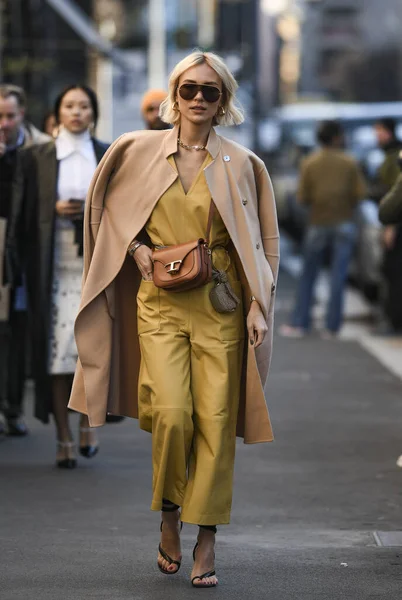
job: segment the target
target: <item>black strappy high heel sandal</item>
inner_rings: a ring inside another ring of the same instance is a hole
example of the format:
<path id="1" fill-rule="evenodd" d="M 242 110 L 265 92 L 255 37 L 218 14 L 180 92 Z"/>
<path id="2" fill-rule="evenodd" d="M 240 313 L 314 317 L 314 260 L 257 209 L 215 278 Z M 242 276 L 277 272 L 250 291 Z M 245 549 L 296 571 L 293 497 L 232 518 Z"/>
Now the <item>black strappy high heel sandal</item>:
<path id="1" fill-rule="evenodd" d="M 90 444 L 85 444 L 87 445 L 80 445 L 79 450 L 81 455 L 87 458 L 92 458 L 98 453 L 99 449 L 99 448 L 98 444 L 94 445 Z M 79 430 L 80 434 L 84 433 L 85 434 L 94 432 L 94 428 L 87 427 L 89 428 L 80 427 Z"/>
<path id="2" fill-rule="evenodd" d="M 201 582 L 205 579 L 216 576 L 216 572 L 215 569 L 212 570 L 197 576 L 193 577 L 191 581 L 192 586 L 196 588 L 209 588 L 216 587 L 218 583 L 210 584 L 204 584 Z M 211 531 L 216 534 L 217 530 L 216 526 L 199 526 L 200 528 L 205 529 Z M 196 557 L 196 552 L 199 545 L 198 540 L 193 550 L 193 560 L 195 563 Z M 199 580 L 199 583 L 195 583 L 196 580 Z"/>
<path id="3" fill-rule="evenodd" d="M 172 572 L 162 568 L 158 562 L 157 564 L 160 571 L 164 574 L 169 575 L 173 575 L 177 574 L 180 569 L 181 565 L 181 561 L 173 559 L 172 557 L 163 550 L 161 543 L 160 542 L 158 549 L 159 553 L 163 558 L 166 561 L 171 565 L 176 565 L 177 569 Z M 180 507 L 169 501 L 163 499 L 162 512 L 173 512 L 179 509 Z M 163 525 L 163 521 L 161 522 L 160 531 L 162 532 Z M 183 524 L 181 521 L 180 531 L 182 530 Z"/>

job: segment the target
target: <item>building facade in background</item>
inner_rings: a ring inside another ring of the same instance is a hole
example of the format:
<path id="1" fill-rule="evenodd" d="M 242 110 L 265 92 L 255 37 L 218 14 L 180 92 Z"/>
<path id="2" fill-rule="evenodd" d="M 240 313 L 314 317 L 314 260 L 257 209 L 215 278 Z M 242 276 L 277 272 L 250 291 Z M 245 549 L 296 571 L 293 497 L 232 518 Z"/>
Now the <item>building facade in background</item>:
<path id="1" fill-rule="evenodd" d="M 246 110 L 247 122 L 239 131 L 239 142 L 255 145 L 258 120 L 268 116 L 273 107 L 279 104 L 317 98 L 359 102 L 396 100 L 402 97 L 402 44 L 401 40 L 402 0 L 68 0 L 0 0 L 0 80 L 22 85 L 28 92 L 30 118 L 38 125 L 61 89 L 72 82 L 87 82 L 99 93 L 101 108 L 100 136 L 110 140 L 125 131 L 143 127 L 139 109 L 141 97 L 150 84 L 149 52 L 153 19 L 152 7 L 163 7 L 163 55 L 161 67 L 166 84 L 168 73 L 177 61 L 197 47 L 216 50 L 223 55 L 240 83 L 239 97 Z M 74 27 L 64 13 L 69 6 L 73 8 L 74 17 L 87 23 L 84 28 Z"/>
<path id="2" fill-rule="evenodd" d="M 148 0 L 72 0 L 67 3 L 59 0 L 0 0 L 1 12 L 0 27 L 1 53 L 0 80 L 22 85 L 28 93 L 30 117 L 38 126 L 61 89 L 72 82 L 89 83 L 99 94 L 101 107 L 100 136 L 110 140 L 125 131 L 142 127 L 139 109 L 141 97 L 150 84 L 148 76 L 151 15 L 152 6 L 159 4 Z M 240 96 L 250 118 L 254 114 L 265 114 L 274 101 L 275 91 L 275 66 L 271 59 L 273 48 L 270 39 L 275 39 L 271 20 L 262 18 L 259 0 L 163 0 L 165 45 L 164 64 L 166 84 L 168 73 L 177 61 L 197 47 L 219 51 L 228 61 L 241 85 Z M 74 19 L 86 21 L 86 26 L 91 27 L 118 53 L 119 61 L 110 53 L 104 52 L 94 45 L 91 33 L 73 25 L 67 16 L 71 6 Z M 264 41 L 259 46 L 258 37 Z"/>
<path id="3" fill-rule="evenodd" d="M 29 104 L 29 116 L 39 127 L 45 114 L 52 106 L 55 97 L 65 85 L 78 81 L 87 81 L 88 73 L 89 48 L 85 43 L 44 0 L 0 0 L 0 81 L 22 85 L 28 94 Z M 92 0 L 80 0 L 80 8 L 87 16 L 92 13 Z"/>
<path id="4" fill-rule="evenodd" d="M 302 31 L 302 52 L 300 92 L 303 96 L 310 98 L 316 97 L 343 101 L 360 102 L 393 101 L 398 100 L 402 97 L 402 38 L 401 34 L 402 14 L 402 0 L 306 0 Z"/>

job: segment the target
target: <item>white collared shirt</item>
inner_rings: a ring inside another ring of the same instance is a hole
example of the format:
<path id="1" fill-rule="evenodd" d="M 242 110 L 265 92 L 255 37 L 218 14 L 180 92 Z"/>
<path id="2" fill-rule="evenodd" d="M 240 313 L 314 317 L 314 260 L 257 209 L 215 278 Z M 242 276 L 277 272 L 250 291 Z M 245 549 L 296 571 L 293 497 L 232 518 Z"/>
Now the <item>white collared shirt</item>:
<path id="1" fill-rule="evenodd" d="M 73 134 L 63 127 L 55 142 L 56 146 L 56 155 L 59 162 L 57 194 L 59 200 L 66 200 L 73 198 L 85 200 L 86 196 L 92 178 L 97 166 L 97 162 L 92 141 L 88 130 L 80 134 Z"/>

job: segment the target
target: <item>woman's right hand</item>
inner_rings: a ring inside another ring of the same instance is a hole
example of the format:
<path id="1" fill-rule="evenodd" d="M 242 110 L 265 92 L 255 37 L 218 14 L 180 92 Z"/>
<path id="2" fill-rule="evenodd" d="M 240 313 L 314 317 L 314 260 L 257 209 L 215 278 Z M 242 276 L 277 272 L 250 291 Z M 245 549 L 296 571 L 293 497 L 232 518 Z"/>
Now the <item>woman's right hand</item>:
<path id="1" fill-rule="evenodd" d="M 153 281 L 153 272 L 152 251 L 149 247 L 145 245 L 140 245 L 134 253 L 133 257 L 141 273 L 143 279 L 149 281 Z"/>
<path id="2" fill-rule="evenodd" d="M 73 218 L 78 216 L 83 215 L 83 202 L 75 200 L 58 200 L 56 203 L 55 208 L 57 215 L 61 217 L 73 219 Z"/>

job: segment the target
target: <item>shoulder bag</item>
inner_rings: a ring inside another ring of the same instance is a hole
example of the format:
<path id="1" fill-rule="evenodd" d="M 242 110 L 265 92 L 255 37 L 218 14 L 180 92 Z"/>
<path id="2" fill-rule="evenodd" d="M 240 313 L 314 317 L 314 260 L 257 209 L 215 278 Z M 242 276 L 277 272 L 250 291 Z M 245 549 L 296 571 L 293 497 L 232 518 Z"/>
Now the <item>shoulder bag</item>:
<path id="1" fill-rule="evenodd" d="M 211 198 L 206 235 L 205 239 L 202 238 L 183 244 L 158 248 L 153 251 L 152 258 L 154 266 L 153 275 L 154 286 L 175 292 L 186 291 L 200 287 L 211 281 L 212 277 L 212 269 L 211 250 L 209 247 L 209 241 L 214 211 L 214 204 Z"/>

